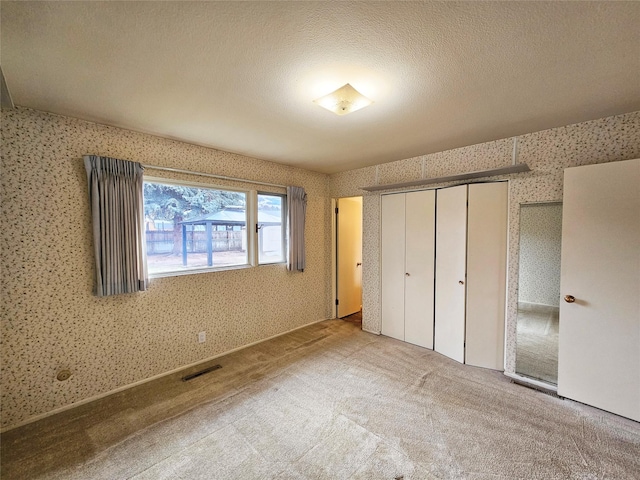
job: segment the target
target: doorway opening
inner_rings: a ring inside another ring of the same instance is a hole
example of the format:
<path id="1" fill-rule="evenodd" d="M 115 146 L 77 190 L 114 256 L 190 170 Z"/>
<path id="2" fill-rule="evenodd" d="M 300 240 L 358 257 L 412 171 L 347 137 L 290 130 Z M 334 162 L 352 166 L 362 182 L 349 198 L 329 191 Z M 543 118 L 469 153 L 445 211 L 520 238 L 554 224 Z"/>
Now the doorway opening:
<path id="1" fill-rule="evenodd" d="M 516 374 L 557 385 L 561 264 L 562 228 L 562 203 L 551 202 L 520 204 L 520 222 L 518 300 L 516 340 Z"/>
<path id="2" fill-rule="evenodd" d="M 333 318 L 339 318 L 361 324 L 362 320 L 362 268 L 363 198 L 359 196 L 342 198 L 332 200 L 333 214 L 332 228 L 333 232 L 333 290 L 334 294 L 333 305 Z"/>

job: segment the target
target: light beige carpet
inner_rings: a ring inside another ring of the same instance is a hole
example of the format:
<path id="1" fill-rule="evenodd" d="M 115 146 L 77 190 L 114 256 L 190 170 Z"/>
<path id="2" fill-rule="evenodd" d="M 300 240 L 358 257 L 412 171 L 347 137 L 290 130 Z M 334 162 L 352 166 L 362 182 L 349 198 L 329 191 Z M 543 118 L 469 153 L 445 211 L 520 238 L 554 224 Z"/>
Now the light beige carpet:
<path id="1" fill-rule="evenodd" d="M 175 374 L 58 415 L 2 434 L 2 479 L 352 479 L 606 479 L 634 479 L 640 473 L 640 424 L 572 401 L 565 401 L 511 383 L 501 373 L 461 365 L 427 349 L 362 332 L 352 323 L 332 319 L 216 360 L 223 368 L 185 383 Z"/>

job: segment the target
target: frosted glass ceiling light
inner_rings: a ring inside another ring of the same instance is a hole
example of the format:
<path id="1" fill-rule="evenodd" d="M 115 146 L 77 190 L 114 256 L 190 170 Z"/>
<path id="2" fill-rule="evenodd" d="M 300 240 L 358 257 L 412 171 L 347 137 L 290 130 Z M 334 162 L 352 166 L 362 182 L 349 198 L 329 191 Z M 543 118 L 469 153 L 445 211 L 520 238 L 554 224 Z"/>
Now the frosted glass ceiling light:
<path id="1" fill-rule="evenodd" d="M 331 93 L 315 100 L 313 102 L 338 115 L 345 115 L 365 107 L 373 103 L 373 101 L 365 97 L 347 83 L 343 86 Z"/>

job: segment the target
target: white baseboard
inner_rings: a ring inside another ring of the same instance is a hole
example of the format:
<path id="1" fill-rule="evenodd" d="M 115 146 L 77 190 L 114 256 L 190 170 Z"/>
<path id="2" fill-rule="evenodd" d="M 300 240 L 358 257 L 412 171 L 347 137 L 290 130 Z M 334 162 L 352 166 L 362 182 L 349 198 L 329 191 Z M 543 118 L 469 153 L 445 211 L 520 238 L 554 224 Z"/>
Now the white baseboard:
<path id="1" fill-rule="evenodd" d="M 321 319 L 263 339 L 229 350 L 190 364 L 184 365 L 166 372 L 158 374 L 148 378 L 134 382 L 100 394 L 63 406 L 47 412 L 30 417 L 16 424 L 0 429 L 0 434 L 54 415 L 74 408 L 100 399 L 108 396 L 140 385 L 178 372 L 235 352 L 258 344 L 290 333 L 303 328 L 325 321 L 330 319 Z"/>

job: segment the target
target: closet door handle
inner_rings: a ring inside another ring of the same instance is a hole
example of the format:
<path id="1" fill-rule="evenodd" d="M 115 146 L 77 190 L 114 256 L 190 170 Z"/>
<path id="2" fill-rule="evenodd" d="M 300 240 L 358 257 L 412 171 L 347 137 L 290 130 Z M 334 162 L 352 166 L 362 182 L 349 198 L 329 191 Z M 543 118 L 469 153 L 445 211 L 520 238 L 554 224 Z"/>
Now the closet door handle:
<path id="1" fill-rule="evenodd" d="M 409 277 L 410 275 L 411 274 L 407 272 L 406 271 L 405 276 Z"/>
<path id="2" fill-rule="evenodd" d="M 576 300 L 574 296 L 570 295 L 565 295 L 564 298 L 565 302 L 570 303 L 574 303 Z"/>
<path id="3" fill-rule="evenodd" d="M 461 285 L 464 285 L 464 281 L 460 280 L 458 283 Z"/>

